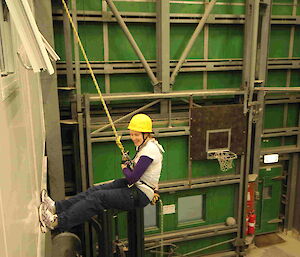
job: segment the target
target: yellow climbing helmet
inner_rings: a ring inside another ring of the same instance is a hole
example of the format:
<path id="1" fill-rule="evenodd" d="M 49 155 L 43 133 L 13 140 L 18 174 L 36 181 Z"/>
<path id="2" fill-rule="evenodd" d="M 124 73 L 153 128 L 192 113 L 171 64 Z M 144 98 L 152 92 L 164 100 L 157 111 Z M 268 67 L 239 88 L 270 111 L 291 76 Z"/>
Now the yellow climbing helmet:
<path id="1" fill-rule="evenodd" d="M 132 117 L 128 126 L 128 129 L 131 130 L 141 132 L 153 132 L 152 129 L 152 121 L 150 117 L 148 115 L 144 114 L 137 114 Z"/>

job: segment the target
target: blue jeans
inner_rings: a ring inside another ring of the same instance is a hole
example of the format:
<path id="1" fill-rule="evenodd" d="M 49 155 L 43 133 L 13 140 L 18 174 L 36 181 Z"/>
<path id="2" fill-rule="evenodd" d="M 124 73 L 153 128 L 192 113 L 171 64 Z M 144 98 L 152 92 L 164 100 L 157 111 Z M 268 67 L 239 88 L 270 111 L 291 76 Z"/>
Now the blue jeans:
<path id="1" fill-rule="evenodd" d="M 55 204 L 58 216 L 58 225 L 57 229 L 61 231 L 67 231 L 77 225 L 81 224 L 105 209 L 131 210 L 137 207 L 144 207 L 150 203 L 149 199 L 142 191 L 135 187 L 128 188 L 128 183 L 126 179 L 118 179 L 110 183 L 98 186 L 91 187 L 85 192 L 80 193 L 69 199 L 56 202 Z"/>

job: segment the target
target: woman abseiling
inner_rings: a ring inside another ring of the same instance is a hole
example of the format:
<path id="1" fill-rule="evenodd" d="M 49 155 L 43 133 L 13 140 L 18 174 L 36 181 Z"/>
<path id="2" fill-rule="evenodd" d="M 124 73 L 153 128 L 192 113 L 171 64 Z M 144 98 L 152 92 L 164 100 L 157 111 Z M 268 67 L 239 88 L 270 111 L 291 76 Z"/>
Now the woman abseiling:
<path id="1" fill-rule="evenodd" d="M 150 203 L 155 195 L 155 190 L 158 189 L 158 184 L 161 172 L 164 149 L 152 135 L 152 121 L 150 117 L 145 114 L 136 114 L 131 120 L 128 127 L 131 139 L 136 147 L 136 153 L 133 159 L 134 165 L 133 170 L 127 164 L 120 164 L 125 178 L 117 179 L 110 183 L 90 187 L 86 192 L 82 192 L 66 200 L 54 201 L 49 197 L 45 190 L 42 196 L 43 211 L 41 215 L 42 223 L 46 225 L 48 229 L 56 229 L 60 231 L 67 231 L 77 225 L 81 224 L 100 212 L 106 209 L 131 210 L 137 207 L 145 207 Z"/>

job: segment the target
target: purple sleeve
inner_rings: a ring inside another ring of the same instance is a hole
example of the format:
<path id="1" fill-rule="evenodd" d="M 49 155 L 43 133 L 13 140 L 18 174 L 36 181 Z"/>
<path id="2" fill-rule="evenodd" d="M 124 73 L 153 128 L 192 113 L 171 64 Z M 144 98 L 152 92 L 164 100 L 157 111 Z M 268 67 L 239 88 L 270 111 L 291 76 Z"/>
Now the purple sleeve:
<path id="1" fill-rule="evenodd" d="M 123 173 L 130 184 L 133 184 L 138 181 L 145 171 L 149 166 L 152 162 L 154 160 L 147 156 L 141 156 L 139 160 L 136 164 L 133 170 L 126 168 L 123 169 Z"/>

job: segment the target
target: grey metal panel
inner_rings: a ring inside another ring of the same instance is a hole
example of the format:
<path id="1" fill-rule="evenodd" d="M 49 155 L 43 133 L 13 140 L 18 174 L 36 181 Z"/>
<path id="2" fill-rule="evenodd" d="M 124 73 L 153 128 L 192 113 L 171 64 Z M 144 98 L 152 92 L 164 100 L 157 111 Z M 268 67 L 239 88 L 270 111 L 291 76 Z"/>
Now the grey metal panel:
<path id="1" fill-rule="evenodd" d="M 65 195 L 64 182 L 64 175 L 62 150 L 59 109 L 57 89 L 57 80 L 55 75 L 50 76 L 45 73 L 41 73 L 41 82 L 43 98 L 46 133 L 46 144 L 48 160 L 48 171 L 51 195 L 56 200 L 64 199 Z M 36 17 L 36 21 L 41 32 L 49 43 L 54 47 L 54 39 L 52 23 L 52 15 L 51 0 L 46 0 L 44 1 L 35 1 Z"/>

